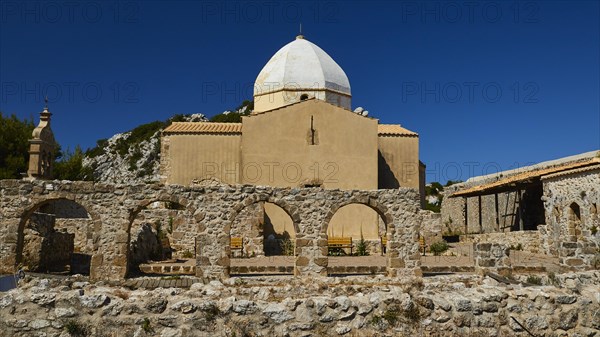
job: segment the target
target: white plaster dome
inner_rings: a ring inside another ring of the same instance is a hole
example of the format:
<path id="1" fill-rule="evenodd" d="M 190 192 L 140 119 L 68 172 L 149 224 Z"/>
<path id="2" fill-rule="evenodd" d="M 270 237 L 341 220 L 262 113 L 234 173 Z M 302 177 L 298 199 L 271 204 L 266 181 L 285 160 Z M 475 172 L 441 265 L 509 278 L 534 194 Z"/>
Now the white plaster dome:
<path id="1" fill-rule="evenodd" d="M 347 76 L 340 66 L 324 51 L 319 47 L 299 35 L 295 40 L 287 44 L 274 54 L 260 72 L 255 82 L 254 91 L 254 96 L 285 90 L 300 91 L 305 90 L 312 91 L 323 90 L 337 93 L 346 96 L 351 96 L 350 84 Z"/>

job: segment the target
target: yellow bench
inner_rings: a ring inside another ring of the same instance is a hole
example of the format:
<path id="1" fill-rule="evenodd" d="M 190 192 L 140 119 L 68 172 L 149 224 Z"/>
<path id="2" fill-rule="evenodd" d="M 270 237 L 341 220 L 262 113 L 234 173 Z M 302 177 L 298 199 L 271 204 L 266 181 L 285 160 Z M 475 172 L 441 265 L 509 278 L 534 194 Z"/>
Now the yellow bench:
<path id="1" fill-rule="evenodd" d="M 243 250 L 243 238 L 239 237 L 231 237 L 231 239 L 230 246 L 231 250 Z"/>
<path id="2" fill-rule="evenodd" d="M 352 251 L 353 247 L 352 242 L 352 238 L 350 237 L 332 237 L 328 238 L 328 247 L 331 248 L 350 248 L 350 253 L 352 256 Z"/>
<path id="3" fill-rule="evenodd" d="M 419 239 L 419 249 L 423 251 L 423 256 L 425 256 L 426 250 L 426 245 L 424 237 L 420 236 Z"/>

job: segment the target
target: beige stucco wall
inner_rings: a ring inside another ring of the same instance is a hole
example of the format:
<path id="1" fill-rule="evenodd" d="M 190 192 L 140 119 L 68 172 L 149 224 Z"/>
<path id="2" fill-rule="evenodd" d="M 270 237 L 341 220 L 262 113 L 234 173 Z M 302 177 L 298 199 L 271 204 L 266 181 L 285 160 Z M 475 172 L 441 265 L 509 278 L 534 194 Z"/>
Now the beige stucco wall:
<path id="1" fill-rule="evenodd" d="M 420 190 L 421 184 L 419 170 L 419 137 L 395 136 L 391 136 L 383 135 L 378 137 L 378 143 L 379 151 L 384 160 L 386 165 L 380 165 L 379 172 L 380 170 L 379 188 L 397 188 L 397 186 L 414 188 Z M 389 169 L 388 174 L 384 172 Z"/>
<path id="2" fill-rule="evenodd" d="M 162 141 L 161 172 L 164 181 L 168 184 L 188 185 L 195 179 L 215 178 L 225 183 L 232 184 L 239 183 L 239 173 L 241 134 L 212 134 L 171 134 L 163 135 Z"/>
<path id="3" fill-rule="evenodd" d="M 277 236 L 278 235 L 282 235 L 287 232 L 291 238 L 295 238 L 296 235 L 292 220 L 288 214 L 280 207 L 274 204 L 270 203 L 264 203 L 264 211 L 267 218 L 268 216 L 268 222 L 266 218 L 265 221 L 264 236 L 267 237 L 272 234 Z"/>
<path id="4" fill-rule="evenodd" d="M 324 188 L 357 189 L 377 189 L 377 167 L 378 163 L 377 150 L 377 120 L 361 116 L 349 111 L 318 100 L 310 100 L 262 114 L 243 117 L 242 154 L 242 182 L 257 185 L 267 185 L 281 187 L 295 187 L 318 181 Z M 315 145 L 311 145 L 311 115 L 315 132 Z"/>
<path id="5" fill-rule="evenodd" d="M 351 109 L 351 96 L 323 89 L 319 90 L 310 90 L 310 88 L 306 90 L 283 90 L 254 96 L 254 113 L 267 111 L 275 109 L 301 101 L 301 97 L 306 94 L 310 98 L 315 98 L 347 109 Z"/>
<path id="6" fill-rule="evenodd" d="M 385 225 L 379 221 L 380 219 L 379 215 L 374 210 L 364 205 L 356 204 L 352 204 L 340 208 L 331 219 L 327 231 L 327 235 L 335 237 L 351 237 L 357 240 L 361 238 L 361 229 L 364 240 L 379 240 L 380 236 L 385 235 Z"/>

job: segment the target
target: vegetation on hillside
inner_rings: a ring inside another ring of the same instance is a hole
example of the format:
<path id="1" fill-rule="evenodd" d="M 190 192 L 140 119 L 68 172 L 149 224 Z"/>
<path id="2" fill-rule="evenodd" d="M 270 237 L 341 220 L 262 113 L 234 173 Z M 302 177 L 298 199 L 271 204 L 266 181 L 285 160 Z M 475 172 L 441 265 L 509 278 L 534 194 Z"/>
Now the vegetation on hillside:
<path id="1" fill-rule="evenodd" d="M 77 181 L 81 180 L 86 181 L 91 181 L 94 177 L 92 168 L 83 165 L 84 153 L 80 146 L 76 146 L 74 153 L 68 149 L 64 152 L 59 160 L 55 162 L 53 174 L 55 179 Z"/>
<path id="2" fill-rule="evenodd" d="M 443 186 L 438 182 L 433 182 L 425 186 L 425 209 L 438 213 L 442 212 L 441 211 L 441 206 L 443 198 L 442 192 L 444 191 L 444 187 L 448 187 L 454 184 L 462 182 L 463 181 L 458 181 L 448 180 L 446 184 Z"/>
<path id="3" fill-rule="evenodd" d="M 28 153 L 29 145 L 28 141 L 31 137 L 35 125 L 32 119 L 28 120 L 19 120 L 14 114 L 10 116 L 4 116 L 0 111 L 0 179 L 16 179 L 21 178 L 21 173 L 27 173 L 27 168 L 29 155 Z"/>
<path id="4" fill-rule="evenodd" d="M 241 105 L 232 111 L 227 111 L 223 113 L 213 116 L 210 120 L 211 122 L 234 123 L 241 123 L 242 116 L 247 116 L 253 111 L 254 107 L 254 101 L 244 100 Z"/>

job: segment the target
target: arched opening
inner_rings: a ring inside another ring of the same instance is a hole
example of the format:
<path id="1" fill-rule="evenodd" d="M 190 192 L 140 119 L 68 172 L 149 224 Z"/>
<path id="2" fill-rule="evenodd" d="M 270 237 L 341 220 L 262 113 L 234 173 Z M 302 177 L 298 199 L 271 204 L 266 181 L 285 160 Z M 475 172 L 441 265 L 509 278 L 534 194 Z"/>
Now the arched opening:
<path id="1" fill-rule="evenodd" d="M 353 249 L 348 248 L 338 249 L 333 248 L 329 249 L 329 255 L 382 255 L 386 247 L 382 247 L 382 237 L 385 238 L 386 232 L 386 225 L 382 217 L 371 207 L 361 204 L 350 204 L 339 208 L 330 220 L 327 230 L 328 238 L 352 238 Z M 362 240 L 366 248 L 360 251 L 356 251 L 360 245 Z"/>
<path id="2" fill-rule="evenodd" d="M 581 227 L 582 225 L 580 208 L 578 204 L 574 202 L 569 206 L 568 213 L 568 223 L 567 227 L 569 236 L 572 242 L 577 242 L 581 237 Z"/>
<path id="3" fill-rule="evenodd" d="M 129 227 L 128 240 L 128 277 L 137 276 L 143 274 L 159 274 L 163 275 L 180 274 L 193 274 L 195 262 L 195 246 L 198 229 L 193 217 L 193 212 L 177 202 L 167 201 L 153 201 L 139 208 L 132 213 Z"/>
<path id="4" fill-rule="evenodd" d="M 300 100 L 303 101 L 308 99 L 309 98 L 308 94 L 303 94 L 300 96 Z"/>
<path id="5" fill-rule="evenodd" d="M 34 272 L 90 275 L 91 257 L 96 249 L 94 242 L 100 227 L 99 223 L 95 222 L 84 206 L 74 201 L 63 198 L 47 200 L 33 207 L 22 218 L 19 228 L 17 248 L 17 265 L 21 265 L 24 270 Z"/>
<path id="6" fill-rule="evenodd" d="M 231 274 L 293 274 L 296 232 L 296 224 L 286 210 L 277 204 L 264 200 L 249 204 L 239 211 L 232 220 L 230 232 L 230 242 Z"/>
<path id="7" fill-rule="evenodd" d="M 387 238 L 387 223 L 380 210 L 373 206 L 359 203 L 351 203 L 337 208 L 326 226 L 328 249 L 328 275 L 357 274 L 386 274 Z"/>

